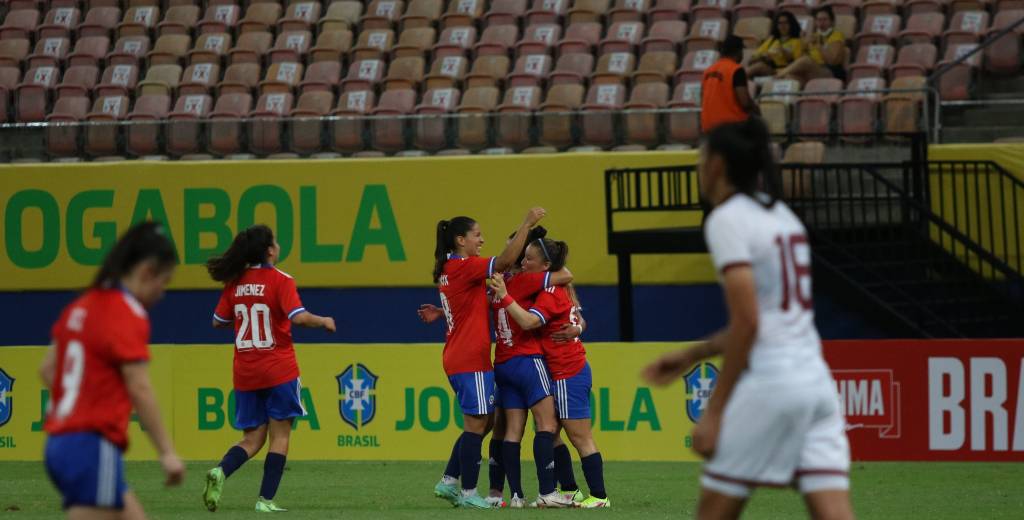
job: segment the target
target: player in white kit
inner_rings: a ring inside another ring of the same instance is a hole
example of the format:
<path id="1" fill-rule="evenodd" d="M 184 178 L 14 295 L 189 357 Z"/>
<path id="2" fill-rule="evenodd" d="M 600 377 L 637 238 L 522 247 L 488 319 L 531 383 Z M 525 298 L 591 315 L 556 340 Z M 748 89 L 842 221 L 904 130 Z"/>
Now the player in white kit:
<path id="1" fill-rule="evenodd" d="M 699 171 L 702 195 L 715 207 L 705 221 L 705 238 L 724 291 L 729 318 L 727 327 L 693 348 L 667 354 L 646 368 L 642 375 L 653 384 L 671 384 L 696 362 L 720 354 L 725 358 L 710 400 L 692 433 L 694 449 L 705 458 L 697 515 L 699 519 L 738 518 L 755 486 L 795 486 L 804 497 L 811 516 L 816 519 L 849 519 L 854 517 L 848 494 L 850 454 L 837 394 L 814 323 L 811 293 L 811 253 L 804 226 L 785 204 L 758 190 L 759 179 L 775 177 L 768 130 L 759 119 L 724 125 L 710 132 L 702 149 Z"/>

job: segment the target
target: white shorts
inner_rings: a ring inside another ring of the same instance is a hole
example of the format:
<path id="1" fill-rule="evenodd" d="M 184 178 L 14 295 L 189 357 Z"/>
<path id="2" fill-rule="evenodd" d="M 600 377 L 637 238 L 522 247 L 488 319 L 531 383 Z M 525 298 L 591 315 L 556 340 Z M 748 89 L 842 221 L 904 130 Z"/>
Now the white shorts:
<path id="1" fill-rule="evenodd" d="M 806 383 L 775 379 L 767 382 L 748 375 L 740 379 L 724 411 L 715 454 L 705 465 L 701 481 L 703 487 L 730 496 L 745 498 L 758 486 L 779 487 L 795 485 L 802 494 L 825 490 L 845 490 L 849 488 L 850 451 L 835 385 L 831 377 L 817 379 Z"/>

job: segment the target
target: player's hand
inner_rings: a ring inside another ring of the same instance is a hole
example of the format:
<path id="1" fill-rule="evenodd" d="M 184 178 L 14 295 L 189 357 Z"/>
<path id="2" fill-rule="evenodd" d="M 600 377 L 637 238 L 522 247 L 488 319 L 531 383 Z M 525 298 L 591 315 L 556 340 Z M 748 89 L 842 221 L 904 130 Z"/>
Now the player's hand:
<path id="1" fill-rule="evenodd" d="M 581 326 L 569 324 L 568 323 L 552 334 L 552 339 L 557 343 L 572 341 L 581 335 L 583 331 Z"/>
<path id="2" fill-rule="evenodd" d="M 179 457 L 174 452 L 170 452 L 161 456 L 160 461 L 163 470 L 166 476 L 165 486 L 178 486 L 183 482 L 185 474 L 185 466 Z"/>
<path id="3" fill-rule="evenodd" d="M 442 309 L 432 304 L 422 304 L 417 311 L 418 315 L 422 322 L 428 324 L 433 322 L 440 318 L 443 314 Z"/>
<path id="4" fill-rule="evenodd" d="M 665 386 L 673 382 L 682 375 L 685 370 L 695 363 L 691 358 L 690 353 L 693 349 L 687 349 L 665 354 L 652 363 L 645 367 L 641 373 L 641 377 L 650 384 L 657 386 Z"/>
<path id="5" fill-rule="evenodd" d="M 501 300 L 507 295 L 507 289 L 504 280 L 504 275 L 501 273 L 494 273 L 487 281 L 487 286 L 494 292 L 496 299 Z"/>
<path id="6" fill-rule="evenodd" d="M 535 226 L 540 220 L 546 216 L 546 210 L 541 207 L 534 207 L 529 210 L 525 218 L 524 223 L 531 227 Z"/>
<path id="7" fill-rule="evenodd" d="M 323 317 L 322 322 L 322 327 L 328 331 L 332 333 L 336 332 L 336 327 L 335 320 L 331 317 Z"/>
<path id="8" fill-rule="evenodd" d="M 712 457 L 715 451 L 721 423 L 721 419 L 719 415 L 705 412 L 692 431 L 693 448 L 696 453 L 707 459 Z"/>

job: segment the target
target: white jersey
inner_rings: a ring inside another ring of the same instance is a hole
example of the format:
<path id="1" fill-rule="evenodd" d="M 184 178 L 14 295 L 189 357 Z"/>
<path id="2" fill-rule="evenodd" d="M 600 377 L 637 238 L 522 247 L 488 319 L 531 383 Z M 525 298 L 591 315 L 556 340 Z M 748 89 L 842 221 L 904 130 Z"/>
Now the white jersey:
<path id="1" fill-rule="evenodd" d="M 786 205 L 779 201 L 768 207 L 748 195 L 736 194 L 714 209 L 705 221 L 705 239 L 719 276 L 732 267 L 746 265 L 752 267 L 757 293 L 759 314 L 758 331 L 749 359 L 749 374 L 769 378 L 829 375 L 823 358 L 820 338 L 816 330 L 812 305 L 811 252 L 804 226 Z"/>

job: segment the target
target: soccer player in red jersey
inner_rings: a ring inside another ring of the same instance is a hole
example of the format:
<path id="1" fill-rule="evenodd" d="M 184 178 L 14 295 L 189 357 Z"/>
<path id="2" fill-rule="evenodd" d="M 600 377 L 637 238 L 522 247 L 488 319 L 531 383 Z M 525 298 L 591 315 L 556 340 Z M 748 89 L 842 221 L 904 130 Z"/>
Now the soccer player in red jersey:
<path id="1" fill-rule="evenodd" d="M 127 429 L 133 406 L 143 427 L 156 448 L 168 485 L 179 485 L 183 479 L 185 467 L 175 453 L 170 437 L 164 427 L 148 374 L 150 324 L 146 310 L 160 299 L 172 276 L 176 261 L 174 248 L 159 224 L 148 222 L 134 226 L 126 232 L 108 254 L 91 287 L 63 310 L 52 330 L 52 344 L 39 371 L 51 397 L 44 428 L 48 435 L 45 451 L 45 463 L 49 476 L 62 495 L 64 508 L 70 518 L 145 518 L 142 506 L 125 483 L 122 456 L 128 445 Z"/>
<path id="2" fill-rule="evenodd" d="M 592 384 L 591 371 L 582 342 L 576 337 L 568 341 L 561 339 L 566 325 L 576 326 L 578 317 L 577 306 L 567 287 L 551 286 L 540 293 L 528 310 L 512 298 L 503 277 L 493 275 L 489 283 L 508 314 L 525 330 L 539 329 L 540 340 L 546 363 L 551 375 L 557 413 L 561 425 L 578 451 L 591 495 L 578 505 L 585 508 L 610 507 L 604 484 L 602 457 L 598 450 L 591 431 L 590 391 Z M 557 270 L 564 266 L 568 253 L 567 243 L 544 238 L 529 243 L 523 266 L 530 272 Z M 538 506 L 545 505 L 538 499 Z"/>
<path id="3" fill-rule="evenodd" d="M 294 279 L 274 266 L 280 254 L 280 248 L 270 228 L 264 225 L 255 225 L 239 233 L 225 254 L 208 260 L 207 267 L 212 279 L 226 284 L 213 316 L 214 327 L 234 327 L 236 333 L 233 374 L 236 407 L 235 426 L 244 430 L 243 440 L 228 450 L 219 465 L 208 472 L 203 501 L 211 512 L 217 509 L 225 479 L 261 450 L 269 435 L 269 446 L 259 498 L 255 507 L 257 512 L 285 511 L 273 502 L 285 465 L 293 419 L 306 414 L 301 402 L 299 371 L 291 336 L 291 324 L 336 331 L 334 318 L 318 316 L 307 311 L 299 298 Z"/>
<path id="4" fill-rule="evenodd" d="M 486 279 L 496 272 L 500 273 L 512 265 L 525 244 L 529 231 L 545 214 L 544 208 L 532 208 L 500 256 L 487 258 L 480 257 L 480 251 L 484 242 L 479 225 L 469 217 L 458 217 L 438 222 L 433 279 L 438 285 L 447 327 L 447 334 L 442 363 L 464 415 L 464 431 L 453 447 L 453 452 L 443 478 L 435 487 L 435 495 L 449 500 L 456 506 L 487 509 L 492 506 L 478 495 L 476 490 L 483 437 L 492 426 L 495 392 L 490 350 L 489 303 L 486 290 Z M 457 475 L 462 477 L 462 491 L 456 489 Z"/>

